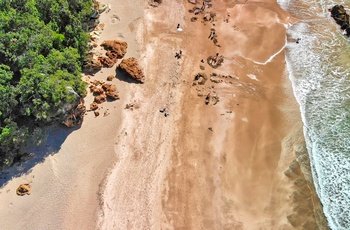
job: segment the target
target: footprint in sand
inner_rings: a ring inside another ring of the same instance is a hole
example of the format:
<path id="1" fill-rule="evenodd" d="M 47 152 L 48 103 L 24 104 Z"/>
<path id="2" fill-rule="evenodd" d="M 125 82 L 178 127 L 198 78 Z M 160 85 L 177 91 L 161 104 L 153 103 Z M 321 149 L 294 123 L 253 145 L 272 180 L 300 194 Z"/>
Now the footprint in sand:
<path id="1" fill-rule="evenodd" d="M 110 22 L 113 24 L 117 24 L 116 23 L 120 22 L 120 18 L 116 15 L 114 15 L 110 18 Z"/>

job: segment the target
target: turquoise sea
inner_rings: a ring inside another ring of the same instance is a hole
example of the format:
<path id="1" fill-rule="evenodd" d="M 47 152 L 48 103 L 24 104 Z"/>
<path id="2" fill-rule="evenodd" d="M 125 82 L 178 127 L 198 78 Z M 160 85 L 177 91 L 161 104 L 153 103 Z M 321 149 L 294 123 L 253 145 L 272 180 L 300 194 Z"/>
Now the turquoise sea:
<path id="1" fill-rule="evenodd" d="M 302 0 L 277 0 L 281 7 L 291 15 L 301 20 L 289 28 L 287 33 L 289 40 L 286 55 L 288 73 L 293 86 L 294 93 L 300 106 L 304 127 L 304 133 L 310 157 L 314 183 L 319 197 L 322 203 L 324 212 L 331 229 L 337 230 L 350 229 L 350 38 L 346 37 L 330 15 L 328 9 L 337 4 L 342 4 L 350 15 L 350 1 Z M 296 44 L 293 39 L 301 38 L 300 43 Z"/>

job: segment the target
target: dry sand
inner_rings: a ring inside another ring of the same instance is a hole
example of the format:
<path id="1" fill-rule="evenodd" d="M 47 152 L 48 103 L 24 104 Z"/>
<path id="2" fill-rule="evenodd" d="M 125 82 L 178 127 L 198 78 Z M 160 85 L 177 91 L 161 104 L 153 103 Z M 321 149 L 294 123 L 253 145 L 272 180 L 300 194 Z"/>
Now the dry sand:
<path id="1" fill-rule="evenodd" d="M 102 3 L 111 5 L 111 11 L 102 14 L 100 19 L 105 25 L 100 41 L 111 39 L 127 40 L 129 46 L 127 55 L 139 58 L 146 76 L 145 84 L 133 84 L 117 79 L 113 80 L 121 92 L 122 100 L 103 104 L 102 114 L 107 108 L 110 115 L 94 118 L 93 113 L 88 113 L 81 128 L 70 133 L 64 130 L 53 133 L 48 145 L 61 135 L 63 144 L 25 175 L 11 180 L 0 189 L 0 229 L 6 229 L 314 229 L 322 217 L 320 206 L 311 184 L 304 177 L 305 170 L 298 166 L 306 162 L 296 158 L 294 153 L 305 156 L 300 115 L 285 68 L 284 51 L 286 27 L 295 21 L 279 8 L 275 1 L 239 1 L 221 0 L 211 1 L 212 7 L 204 10 L 216 12 L 215 22 L 202 22 L 203 14 L 198 15 L 198 21 L 190 22 L 194 14 L 187 11 L 195 6 L 184 0 L 165 1 L 158 7 L 150 7 L 145 0 L 127 1 L 103 0 Z M 231 77 L 219 77 L 217 83 L 207 80 L 204 85 L 193 85 L 194 76 L 199 72 L 207 74 L 216 73 Z M 224 63 L 216 69 L 199 61 L 217 53 L 224 56 Z M 15 190 L 18 185 L 29 181 L 33 187 L 31 196 L 17 197 Z M 115 72 L 115 68 L 102 70 L 89 80 L 104 79 Z M 208 92 L 219 97 L 220 101 L 215 105 L 203 103 Z M 219 47 L 208 38 L 211 28 L 215 28 Z M 126 103 L 135 102 L 140 106 L 132 111 L 123 109 Z M 158 110 L 165 107 L 171 116 L 166 117 Z M 173 56 L 181 49 L 184 54 L 180 60 Z M 50 146 L 45 147 L 35 151 L 50 152 Z M 175 30 L 178 23 L 183 27 L 182 33 Z M 87 105 L 93 100 L 90 94 L 86 99 Z"/>

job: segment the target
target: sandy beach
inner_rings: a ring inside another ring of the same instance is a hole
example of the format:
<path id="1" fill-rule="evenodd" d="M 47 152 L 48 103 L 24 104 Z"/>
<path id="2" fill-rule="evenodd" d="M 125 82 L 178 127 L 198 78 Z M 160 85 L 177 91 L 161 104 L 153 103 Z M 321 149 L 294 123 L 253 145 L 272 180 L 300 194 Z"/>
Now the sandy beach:
<path id="1" fill-rule="evenodd" d="M 87 81 L 104 80 L 110 75 L 116 75 L 112 82 L 117 85 L 122 99 L 102 104 L 100 112 L 107 115 L 96 117 L 88 111 L 81 128 L 71 130 L 60 128 L 51 132 L 46 143 L 42 146 L 30 150 L 43 160 L 33 159 L 11 171 L 7 175 L 28 168 L 24 173 L 13 178 L 2 176 L 0 192 L 0 229 L 249 229 L 327 229 L 320 203 L 315 193 L 308 168 L 308 160 L 302 133 L 302 124 L 299 110 L 286 69 L 284 48 L 287 41 L 286 31 L 289 26 L 297 21 L 282 10 L 274 0 L 256 1 L 235 1 L 225 0 L 207 1 L 203 11 L 197 14 L 195 7 L 202 8 L 202 1 L 190 1 L 184 0 L 164 1 L 157 7 L 150 6 L 149 1 L 143 0 L 130 1 L 102 0 L 101 3 L 111 5 L 110 10 L 101 14 L 100 21 L 104 26 L 99 41 L 118 39 L 128 42 L 127 57 L 138 57 L 146 77 L 145 84 L 130 83 L 116 74 L 116 68 L 104 68 L 93 76 L 84 76 Z M 20 197 L 14 191 L 22 183 L 30 183 L 32 187 L 31 195 Z M 132 110 L 124 109 L 127 103 L 138 105 Z M 89 94 L 85 100 L 86 106 L 92 102 L 93 97 Z M 169 115 L 165 116 L 159 110 L 164 108 Z M 181 51 L 180 59 L 174 56 Z M 96 53 L 103 52 L 97 47 Z M 182 31 L 177 30 L 178 23 Z"/>

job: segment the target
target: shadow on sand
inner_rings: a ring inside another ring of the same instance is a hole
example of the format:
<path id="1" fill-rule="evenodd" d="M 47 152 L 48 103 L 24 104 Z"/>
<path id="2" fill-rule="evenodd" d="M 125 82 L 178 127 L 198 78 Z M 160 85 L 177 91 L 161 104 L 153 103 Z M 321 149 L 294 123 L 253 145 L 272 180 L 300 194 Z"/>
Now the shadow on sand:
<path id="1" fill-rule="evenodd" d="M 43 129 L 46 135 L 42 144 L 38 146 L 34 145 L 29 145 L 25 151 L 29 153 L 34 155 L 32 158 L 24 162 L 15 164 L 11 168 L 3 170 L 0 174 L 0 188 L 4 187 L 11 179 L 30 173 L 33 167 L 38 164 L 44 162 L 47 156 L 56 154 L 61 148 L 61 146 L 68 136 L 68 135 L 81 127 L 79 126 L 72 128 L 68 128 L 60 125 L 58 126 L 57 125 L 53 126 L 47 127 Z"/>

